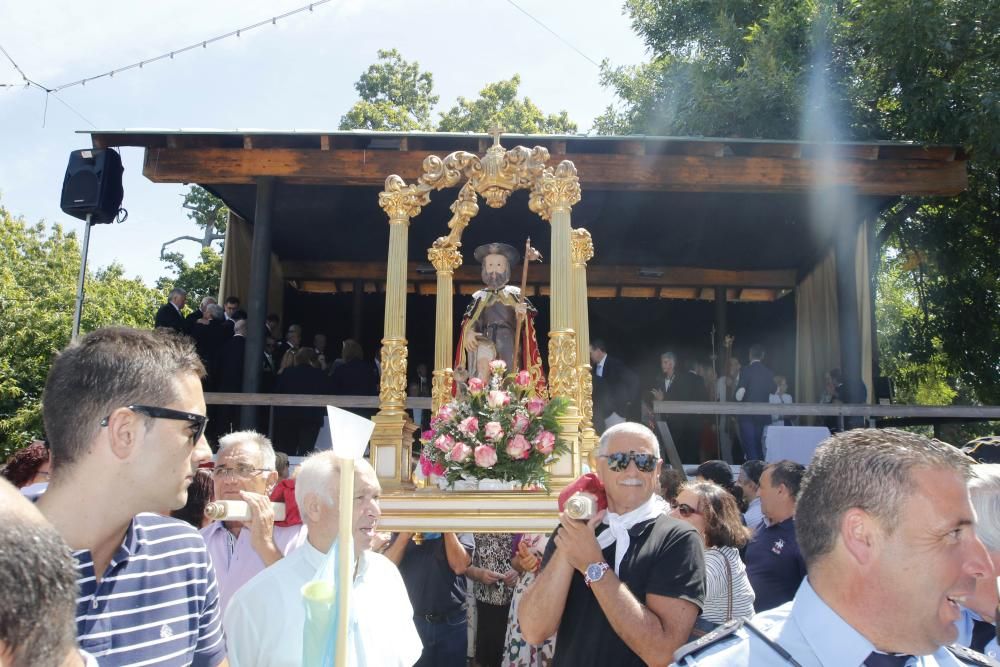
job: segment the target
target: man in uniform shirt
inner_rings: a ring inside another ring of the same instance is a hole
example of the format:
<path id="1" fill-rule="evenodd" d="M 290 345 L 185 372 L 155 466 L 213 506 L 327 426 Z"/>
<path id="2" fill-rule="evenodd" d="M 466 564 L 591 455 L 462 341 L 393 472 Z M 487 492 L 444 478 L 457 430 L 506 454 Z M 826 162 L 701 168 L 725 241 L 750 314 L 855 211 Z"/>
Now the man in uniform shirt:
<path id="1" fill-rule="evenodd" d="M 715 665 L 866 667 L 949 667 L 967 664 L 992 664 L 986 656 L 972 656 L 967 649 L 946 647 L 956 639 L 960 604 L 974 594 L 979 578 L 993 575 L 988 556 L 974 529 L 976 519 L 966 484 L 971 474 L 970 461 L 952 446 L 911 433 L 895 430 L 860 429 L 831 436 L 818 448 L 804 478 L 797 510 L 799 542 L 809 572 L 791 604 L 755 617 L 742 628 L 725 627 L 679 650 L 674 656 L 680 665 Z"/>
<path id="2" fill-rule="evenodd" d="M 597 472 L 607 492 L 608 508 L 587 521 L 571 519 L 564 514 L 547 547 L 541 573 L 525 592 L 519 604 L 519 619 L 524 640 L 539 645 L 558 631 L 553 665 L 605 665 L 617 667 L 650 664 L 665 664 L 672 652 L 686 640 L 702 607 L 705 575 L 702 541 L 692 525 L 664 514 L 663 501 L 654 495 L 662 462 L 657 455 L 659 444 L 654 434 L 644 425 L 627 422 L 608 428 L 599 440 Z"/>
<path id="3" fill-rule="evenodd" d="M 792 599 L 806 573 L 806 568 L 796 538 L 796 500 L 804 470 L 802 465 L 786 459 L 766 466 L 760 477 L 758 491 L 761 503 L 760 508 L 766 520 L 766 525 L 759 525 L 747 546 L 745 557 L 748 578 L 756 594 L 755 611 L 760 612 L 777 607 Z"/>
<path id="4" fill-rule="evenodd" d="M 253 430 L 228 434 L 219 440 L 219 448 L 212 473 L 214 478 L 214 496 L 216 500 L 241 500 L 246 502 L 252 516 L 249 522 L 229 521 L 215 521 L 201 530 L 216 570 L 223 613 L 234 593 L 250 579 L 301 545 L 303 538 L 303 525 L 275 526 L 274 512 L 268 496 L 278 480 L 275 452 L 269 439 Z"/>

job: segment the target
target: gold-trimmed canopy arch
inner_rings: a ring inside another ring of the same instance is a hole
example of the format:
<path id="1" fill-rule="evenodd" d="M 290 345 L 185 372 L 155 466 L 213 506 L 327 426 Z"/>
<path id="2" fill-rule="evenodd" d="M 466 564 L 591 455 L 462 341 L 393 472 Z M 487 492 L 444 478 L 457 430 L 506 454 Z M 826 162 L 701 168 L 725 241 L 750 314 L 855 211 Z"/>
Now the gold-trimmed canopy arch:
<path id="1" fill-rule="evenodd" d="M 452 318 L 453 274 L 463 261 L 460 253 L 462 233 L 479 211 L 479 195 L 491 208 L 502 208 L 515 190 L 529 189 L 529 208 L 551 225 L 551 306 L 549 372 L 552 397 L 565 397 L 570 405 L 560 422 L 561 436 L 571 444 L 571 452 L 549 466 L 554 488 L 567 484 L 581 472 L 581 448 L 592 449 L 595 440 L 589 416 L 590 394 L 587 359 L 580 351 L 577 331 L 587 340 L 585 263 L 572 261 L 570 209 L 581 199 L 581 189 L 575 165 L 569 159 L 548 167 L 549 151 L 543 146 L 504 148 L 500 142 L 501 130 L 492 127 L 493 143 L 482 157 L 460 150 L 441 158 L 431 154 L 422 161 L 422 175 L 411 185 L 395 174 L 388 176 L 378 202 L 389 218 L 390 227 L 379 413 L 374 418 L 376 428 L 372 440 L 372 459 L 381 482 L 387 488 L 406 486 L 411 482 L 410 460 L 413 425 L 405 415 L 407 355 L 406 326 L 406 287 L 408 223 L 430 202 L 430 192 L 463 184 L 450 208 L 449 233 L 438 238 L 428 250 L 428 258 L 437 272 L 435 339 L 435 360 L 432 383 L 432 403 L 435 410 L 451 398 L 453 378 L 452 359 L 453 323 Z"/>

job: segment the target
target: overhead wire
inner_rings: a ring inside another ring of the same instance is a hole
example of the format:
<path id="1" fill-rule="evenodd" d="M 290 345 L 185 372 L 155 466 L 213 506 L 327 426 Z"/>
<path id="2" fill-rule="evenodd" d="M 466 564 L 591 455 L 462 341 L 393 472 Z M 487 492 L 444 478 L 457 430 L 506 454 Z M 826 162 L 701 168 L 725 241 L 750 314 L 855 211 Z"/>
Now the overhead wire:
<path id="1" fill-rule="evenodd" d="M 601 65 L 586 54 L 575 45 L 519 5 L 513 0 L 506 0 L 506 2 L 521 12 L 544 29 L 550 33 L 567 46 L 589 62 L 599 68 Z"/>

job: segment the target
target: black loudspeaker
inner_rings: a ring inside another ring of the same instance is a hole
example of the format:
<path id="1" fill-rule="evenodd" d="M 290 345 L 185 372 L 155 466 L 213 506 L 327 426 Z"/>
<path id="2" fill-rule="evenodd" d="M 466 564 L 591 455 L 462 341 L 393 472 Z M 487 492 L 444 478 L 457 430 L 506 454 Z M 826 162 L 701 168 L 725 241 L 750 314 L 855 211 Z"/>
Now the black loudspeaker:
<path id="1" fill-rule="evenodd" d="M 87 215 L 91 215 L 91 223 L 111 223 L 117 218 L 123 198 L 122 176 L 124 171 L 120 155 L 114 149 L 84 149 L 71 152 L 64 180 L 61 198 L 61 207 L 64 212 L 80 219 L 86 219 Z"/>

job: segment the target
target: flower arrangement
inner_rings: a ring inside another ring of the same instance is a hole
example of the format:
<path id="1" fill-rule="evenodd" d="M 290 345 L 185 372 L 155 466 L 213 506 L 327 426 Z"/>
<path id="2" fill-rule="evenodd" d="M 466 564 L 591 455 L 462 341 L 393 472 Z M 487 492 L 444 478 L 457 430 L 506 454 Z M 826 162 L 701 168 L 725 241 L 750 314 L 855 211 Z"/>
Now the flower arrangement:
<path id="1" fill-rule="evenodd" d="M 568 445 L 558 437 L 558 417 L 565 412 L 567 401 L 563 399 L 543 400 L 534 395 L 534 384 L 527 370 L 508 375 L 505 361 L 495 359 L 490 365 L 489 381 L 474 377 L 467 381 L 467 396 L 442 406 L 421 438 L 420 472 L 428 478 L 434 475 L 447 478 L 449 484 L 461 479 L 495 479 L 519 482 L 523 487 L 546 486 L 549 476 L 544 466 L 551 460 L 568 451 Z"/>

